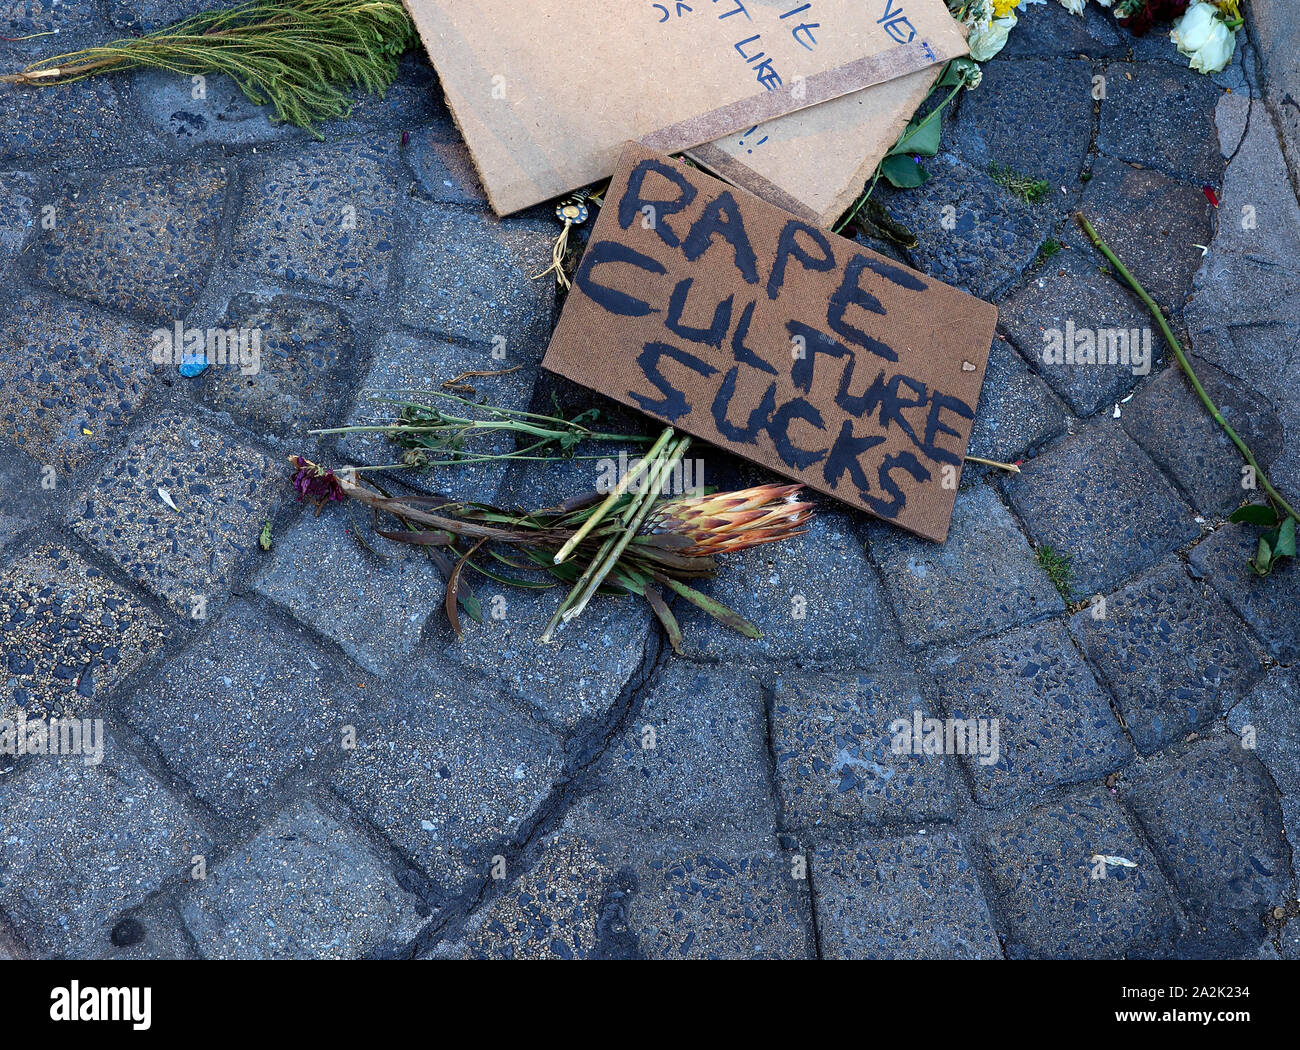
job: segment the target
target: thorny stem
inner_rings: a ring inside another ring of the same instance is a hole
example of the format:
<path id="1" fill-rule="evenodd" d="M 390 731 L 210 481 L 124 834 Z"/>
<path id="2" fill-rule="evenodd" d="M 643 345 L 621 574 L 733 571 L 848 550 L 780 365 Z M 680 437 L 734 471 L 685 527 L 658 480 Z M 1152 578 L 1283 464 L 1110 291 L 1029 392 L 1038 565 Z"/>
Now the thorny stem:
<path id="1" fill-rule="evenodd" d="M 1273 485 L 1249 448 L 1224 417 L 1201 383 L 1179 342 L 1173 333 L 1160 307 L 1101 238 L 1082 212 L 1076 214 L 1077 220 L 1091 241 L 1129 286 L 1143 301 L 1156 321 L 1166 341 L 1202 403 L 1240 452 L 1271 500 L 1291 517 L 1300 520 L 1300 515 Z"/>

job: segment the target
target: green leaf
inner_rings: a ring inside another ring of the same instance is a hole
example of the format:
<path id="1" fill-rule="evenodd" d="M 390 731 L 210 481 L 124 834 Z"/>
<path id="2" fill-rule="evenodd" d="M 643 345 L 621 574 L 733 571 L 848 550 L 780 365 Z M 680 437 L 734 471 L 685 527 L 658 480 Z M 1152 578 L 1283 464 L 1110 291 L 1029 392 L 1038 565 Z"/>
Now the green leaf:
<path id="1" fill-rule="evenodd" d="M 755 639 L 761 637 L 761 632 L 751 623 L 727 607 L 708 596 L 671 577 L 658 575 L 656 579 L 721 623 L 732 628 L 748 638 Z"/>
<path id="2" fill-rule="evenodd" d="M 914 188 L 923 184 L 929 177 L 926 171 L 908 155 L 891 155 L 884 160 L 881 165 L 881 174 L 894 186 L 900 188 Z"/>
<path id="3" fill-rule="evenodd" d="M 1280 527 L 1278 539 L 1274 551 L 1274 557 L 1296 557 L 1296 519 L 1288 516 Z"/>
<path id="4" fill-rule="evenodd" d="M 910 124 L 888 155 L 915 155 L 934 156 L 938 151 L 940 143 L 941 123 L 939 118 L 935 117 Z"/>
<path id="5" fill-rule="evenodd" d="M 1228 521 L 1235 523 L 1243 523 L 1263 527 L 1273 527 L 1277 522 L 1277 516 L 1271 507 L 1265 504 L 1249 504 L 1239 508 L 1230 515 Z"/>

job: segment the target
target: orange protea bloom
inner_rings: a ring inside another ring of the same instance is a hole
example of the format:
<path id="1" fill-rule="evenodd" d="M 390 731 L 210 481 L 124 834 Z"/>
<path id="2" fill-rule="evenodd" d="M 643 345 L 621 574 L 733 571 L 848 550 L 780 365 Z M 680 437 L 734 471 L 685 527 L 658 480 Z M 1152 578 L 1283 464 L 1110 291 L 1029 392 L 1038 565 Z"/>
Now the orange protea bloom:
<path id="1" fill-rule="evenodd" d="M 783 540 L 805 532 L 804 526 L 813 514 L 813 505 L 797 501 L 802 485 L 765 484 L 742 490 L 689 498 L 667 500 L 653 508 L 641 530 L 642 534 L 682 536 L 684 545 L 676 549 L 678 554 L 706 556 L 742 550 L 752 546 Z"/>

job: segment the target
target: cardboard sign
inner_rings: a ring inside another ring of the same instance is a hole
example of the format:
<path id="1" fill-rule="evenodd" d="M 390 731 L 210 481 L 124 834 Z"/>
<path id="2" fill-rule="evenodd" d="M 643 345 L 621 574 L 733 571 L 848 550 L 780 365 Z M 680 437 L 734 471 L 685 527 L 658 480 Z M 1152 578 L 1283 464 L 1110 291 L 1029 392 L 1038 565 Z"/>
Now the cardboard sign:
<path id="1" fill-rule="evenodd" d="M 610 176 L 626 139 L 635 138 L 663 152 L 676 152 L 966 54 L 965 36 L 939 0 L 587 0 L 406 0 L 495 211 L 505 215 Z"/>
<path id="2" fill-rule="evenodd" d="M 931 540 L 945 539 L 996 321 L 996 308 L 883 257 L 672 159 L 632 142 L 619 163 L 542 365 L 552 371 Z"/>
<path id="3" fill-rule="evenodd" d="M 943 70 L 934 66 L 773 120 L 688 150 L 690 158 L 715 174 L 799 216 L 829 228 L 855 201 L 882 158 L 891 150 Z"/>

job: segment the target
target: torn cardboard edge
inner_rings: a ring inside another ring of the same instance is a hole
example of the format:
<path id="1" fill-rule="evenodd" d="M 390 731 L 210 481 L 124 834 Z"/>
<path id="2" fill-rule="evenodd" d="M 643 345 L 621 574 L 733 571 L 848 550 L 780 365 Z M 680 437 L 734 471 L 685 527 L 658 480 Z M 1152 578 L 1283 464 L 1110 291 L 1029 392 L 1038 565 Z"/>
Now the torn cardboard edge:
<path id="1" fill-rule="evenodd" d="M 626 145 L 542 366 L 558 374 L 925 538 L 942 542 L 946 537 L 996 323 L 996 308 L 635 142 Z"/>

